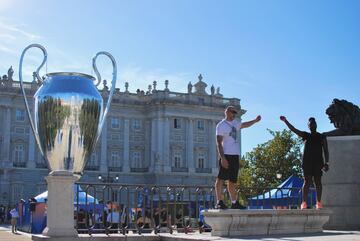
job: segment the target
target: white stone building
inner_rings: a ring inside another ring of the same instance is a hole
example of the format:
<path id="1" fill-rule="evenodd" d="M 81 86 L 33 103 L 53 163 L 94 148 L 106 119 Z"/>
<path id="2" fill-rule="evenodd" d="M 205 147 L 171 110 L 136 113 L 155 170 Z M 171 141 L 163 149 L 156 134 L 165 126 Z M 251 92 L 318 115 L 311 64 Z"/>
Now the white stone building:
<path id="1" fill-rule="evenodd" d="M 212 185 L 217 174 L 217 154 L 215 140 L 215 125 L 224 117 L 224 107 L 228 105 L 236 106 L 242 115 L 246 112 L 240 108 L 240 100 L 236 98 L 225 98 L 212 86 L 208 94 L 206 90 L 207 84 L 203 82 L 201 74 L 196 84 L 189 83 L 187 93 L 172 92 L 169 88 L 169 83 L 167 79 L 163 87 L 158 86 L 155 80 L 146 92 L 139 90 L 135 93 L 128 92 L 129 84 L 125 83 L 125 91 L 116 90 L 107 120 L 98 143 L 85 169 L 81 181 L 90 182 L 99 182 L 99 175 L 115 180 L 115 176 L 119 176 L 118 183 L 158 184 Z M 39 153 L 30 126 L 18 81 L 9 80 L 5 74 L 0 80 L 0 204 L 8 205 L 17 202 L 22 198 L 27 199 L 47 189 L 44 178 L 48 173 L 47 165 Z M 29 105 L 32 106 L 31 98 L 40 85 L 34 81 L 26 84 L 26 91 L 29 97 Z M 105 101 L 108 94 L 108 88 L 105 82 L 101 93 Z M 240 132 L 238 139 L 242 140 Z"/>

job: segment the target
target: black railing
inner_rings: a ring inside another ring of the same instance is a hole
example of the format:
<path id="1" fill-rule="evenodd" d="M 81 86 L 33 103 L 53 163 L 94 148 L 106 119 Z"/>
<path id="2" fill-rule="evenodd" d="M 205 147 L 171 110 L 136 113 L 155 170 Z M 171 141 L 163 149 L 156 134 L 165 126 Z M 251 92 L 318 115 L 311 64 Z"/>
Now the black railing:
<path id="1" fill-rule="evenodd" d="M 216 200 L 213 186 L 159 186 L 139 185 L 108 183 L 103 184 L 95 183 L 78 183 L 82 188 L 82 190 L 78 189 L 76 195 L 78 200 L 75 211 L 76 227 L 79 233 L 104 233 L 108 234 L 115 233 L 120 233 L 125 234 L 130 232 L 134 232 L 139 234 L 152 232 L 156 234 L 160 232 L 182 232 L 186 233 L 194 231 L 202 232 L 212 230 L 205 221 L 201 211 L 214 208 Z M 264 189 L 252 188 L 238 189 L 238 200 L 249 209 L 288 209 L 299 208 L 301 201 L 301 188 Z M 224 201 L 229 207 L 230 203 L 227 193 L 224 188 Z M 309 207 L 314 205 L 312 196 Z"/>

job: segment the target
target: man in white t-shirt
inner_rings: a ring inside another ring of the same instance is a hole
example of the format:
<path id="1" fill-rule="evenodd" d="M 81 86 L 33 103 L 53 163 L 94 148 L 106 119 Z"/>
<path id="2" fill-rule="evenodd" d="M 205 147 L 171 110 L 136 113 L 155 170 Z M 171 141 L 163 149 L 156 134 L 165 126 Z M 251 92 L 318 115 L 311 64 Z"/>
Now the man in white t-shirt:
<path id="1" fill-rule="evenodd" d="M 11 217 L 12 233 L 16 233 L 17 231 L 17 221 L 19 217 L 19 214 L 15 206 L 10 212 L 11 216 Z"/>
<path id="2" fill-rule="evenodd" d="M 225 110 L 225 118 L 217 124 L 216 129 L 217 147 L 220 158 L 219 163 L 219 172 L 215 184 L 215 189 L 217 201 L 216 209 L 226 209 L 227 207 L 224 203 L 222 199 L 222 188 L 225 180 L 228 180 L 227 188 L 230 195 L 230 198 L 232 203 L 231 208 L 236 209 L 246 208 L 241 206 L 237 200 L 237 197 L 235 187 L 237 180 L 239 168 L 240 145 L 237 139 L 237 133 L 240 129 L 249 127 L 261 120 L 261 116 L 259 115 L 253 120 L 246 122 L 241 123 L 236 120 L 235 119 L 237 112 L 234 106 L 228 106 Z"/>

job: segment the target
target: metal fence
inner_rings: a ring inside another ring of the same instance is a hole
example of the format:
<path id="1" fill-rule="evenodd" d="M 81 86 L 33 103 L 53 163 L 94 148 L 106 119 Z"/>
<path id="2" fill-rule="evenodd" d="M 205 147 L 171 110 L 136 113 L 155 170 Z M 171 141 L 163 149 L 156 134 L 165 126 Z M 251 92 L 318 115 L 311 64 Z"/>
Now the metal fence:
<path id="1" fill-rule="evenodd" d="M 155 233 L 164 232 L 173 233 L 174 231 L 187 233 L 196 231 L 201 232 L 211 231 L 211 227 L 207 225 L 202 211 L 214 208 L 216 200 L 213 186 L 158 186 L 123 184 L 111 183 L 83 183 L 79 182 L 77 188 L 75 195 L 75 207 L 74 212 L 75 226 L 79 233 L 105 233 L 110 235 L 113 233 L 119 233 L 126 234 L 130 232 L 141 234 L 144 233 Z M 237 190 L 238 196 L 238 200 L 249 209 L 294 209 L 299 208 L 302 199 L 300 188 L 248 188 Z M 314 206 L 314 190 L 310 190 L 309 206 Z M 224 187 L 224 200 L 228 207 L 231 203 Z"/>

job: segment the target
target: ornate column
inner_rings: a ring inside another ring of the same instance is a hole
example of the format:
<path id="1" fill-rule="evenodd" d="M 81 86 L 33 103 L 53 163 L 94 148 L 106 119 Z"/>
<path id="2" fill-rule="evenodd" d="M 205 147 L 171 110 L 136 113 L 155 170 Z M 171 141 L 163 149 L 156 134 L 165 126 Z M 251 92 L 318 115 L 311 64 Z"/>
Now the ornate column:
<path id="1" fill-rule="evenodd" d="M 157 146 L 156 139 L 157 129 L 156 120 L 153 118 L 151 121 L 151 141 L 150 160 L 150 170 L 151 172 L 155 172 L 157 171 L 159 167 L 158 168 L 159 162 L 158 164 L 159 158 L 157 151 Z"/>
<path id="2" fill-rule="evenodd" d="M 30 129 L 29 133 L 29 137 L 28 152 L 28 160 L 27 167 L 30 168 L 34 168 L 36 167 L 35 158 L 35 140 L 33 132 Z M 29 128 L 31 129 L 30 126 Z"/>
<path id="3" fill-rule="evenodd" d="M 168 129 L 170 128 L 169 121 L 169 117 L 168 119 L 167 117 L 163 119 L 163 136 L 162 140 L 163 154 L 163 159 L 165 166 L 165 171 L 171 172 L 171 166 L 169 144 L 170 138 L 169 134 L 170 130 Z"/>
<path id="4" fill-rule="evenodd" d="M 165 130 L 164 123 L 164 119 L 162 118 L 157 118 L 156 121 L 157 130 L 156 139 L 157 144 L 156 151 L 157 154 L 159 158 L 158 162 L 160 162 L 160 169 L 163 173 L 164 170 L 165 172 L 170 171 L 171 167 L 168 166 L 164 157 L 164 128 Z"/>
<path id="5" fill-rule="evenodd" d="M 187 157 L 186 155 L 187 163 L 187 167 L 189 168 L 189 172 L 191 173 L 195 173 L 195 168 L 194 155 L 193 150 L 194 152 L 193 135 L 193 119 L 189 118 L 188 117 L 186 136 L 186 149 Z"/>
<path id="6" fill-rule="evenodd" d="M 6 162 L 10 163 L 11 162 L 10 157 L 10 140 L 11 132 L 10 134 L 11 126 L 11 109 L 10 107 L 6 107 L 6 113 L 4 119 L 4 131 L 3 146 L 2 151 L 3 149 L 3 161 Z"/>
<path id="7" fill-rule="evenodd" d="M 129 138 L 130 124 L 130 120 L 128 119 L 124 119 L 124 141 L 123 152 L 124 156 L 123 157 L 123 172 L 128 172 L 130 171 L 129 162 Z"/>
<path id="8" fill-rule="evenodd" d="M 100 171 L 104 173 L 105 171 L 106 173 L 108 169 L 107 156 L 107 122 L 106 120 L 102 130 L 101 137 L 101 146 L 100 167 Z"/>
<path id="9" fill-rule="evenodd" d="M 216 133 L 215 131 L 216 127 L 215 122 L 214 120 L 210 120 L 209 123 L 209 132 L 208 130 L 209 136 L 208 135 L 209 141 L 209 150 L 208 155 L 209 164 L 208 168 L 210 168 L 212 169 L 212 173 L 216 173 L 217 169 L 218 171 L 217 164 L 217 156 L 216 147 L 217 149 L 216 142 Z"/>
<path id="10" fill-rule="evenodd" d="M 145 141 L 145 145 L 144 162 L 144 167 L 148 167 L 150 172 L 151 166 L 151 146 L 150 148 L 151 140 L 151 125 L 150 121 L 146 120 L 144 122 Z"/>

